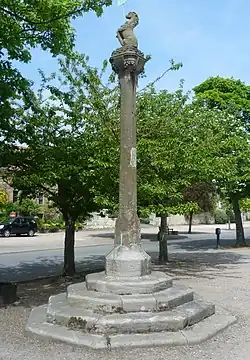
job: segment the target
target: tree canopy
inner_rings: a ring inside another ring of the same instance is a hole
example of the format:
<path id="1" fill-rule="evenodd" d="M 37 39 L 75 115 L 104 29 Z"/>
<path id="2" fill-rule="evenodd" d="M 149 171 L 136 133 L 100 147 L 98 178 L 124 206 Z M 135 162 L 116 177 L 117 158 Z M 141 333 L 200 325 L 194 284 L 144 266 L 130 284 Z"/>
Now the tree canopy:
<path id="1" fill-rule="evenodd" d="M 60 74 L 47 77 L 41 72 L 42 80 L 42 88 L 32 98 L 32 108 L 19 114 L 18 124 L 20 138 L 27 146 L 23 148 L 6 145 L 2 154 L 2 165 L 5 169 L 3 175 L 14 187 L 22 191 L 22 195 L 33 196 L 42 192 L 55 204 L 62 214 L 66 225 L 65 250 L 65 263 L 64 270 L 66 274 L 74 274 L 74 235 L 75 223 L 80 217 L 85 220 L 91 212 L 102 209 L 108 200 L 108 195 L 118 191 L 114 187 L 118 184 L 119 154 L 119 143 L 114 135 L 114 131 L 106 121 L 112 117 L 112 109 L 106 111 L 110 105 L 111 96 L 106 96 L 107 90 L 101 82 L 101 75 L 108 64 L 104 61 L 104 68 L 100 71 L 88 65 L 88 59 L 84 55 L 74 54 L 66 60 L 59 60 Z M 116 88 L 111 94 L 116 98 Z M 54 80 L 59 83 L 58 87 L 53 84 Z M 43 93 L 47 90 L 45 99 Z"/>
<path id="2" fill-rule="evenodd" d="M 50 51 L 53 56 L 61 54 L 66 55 L 70 53 L 74 46 L 75 33 L 70 21 L 88 11 L 94 11 L 99 17 L 102 13 L 103 7 L 111 4 L 112 0 L 94 0 L 90 1 L 80 0 L 58 0 L 54 1 L 48 0 L 28 1 L 16 0 L 2 0 L 0 6 L 0 113 L 1 117 L 0 122 L 0 127 L 2 139 L 10 142 L 10 136 L 15 133 L 16 125 L 17 110 L 21 107 L 29 107 L 31 94 L 30 89 L 32 82 L 28 79 L 24 78 L 13 63 L 14 59 L 20 62 L 28 63 L 31 59 L 31 49 L 38 46 L 42 49 Z"/>
<path id="3" fill-rule="evenodd" d="M 219 164 L 224 171 L 221 175 L 215 173 L 215 178 L 217 181 L 218 188 L 225 196 L 230 198 L 233 206 L 236 222 L 236 245 L 245 245 L 245 239 L 240 210 L 240 199 L 248 196 L 250 180 L 249 168 L 250 164 L 249 159 L 249 139 L 250 93 L 250 87 L 239 80 L 216 77 L 208 79 L 194 89 L 196 100 L 200 105 L 206 108 L 217 109 L 221 109 L 227 113 L 226 118 L 217 125 L 224 129 L 224 133 L 218 130 L 217 138 L 219 149 L 218 154 L 220 154 Z"/>
<path id="4" fill-rule="evenodd" d="M 53 55 L 63 54 L 66 55 L 72 48 L 74 44 L 74 30 L 70 22 L 71 18 L 75 18 L 83 15 L 84 12 L 94 11 L 99 17 L 102 13 L 104 6 L 111 5 L 112 0 L 94 0 L 90 1 L 80 0 L 62 0 L 58 1 L 44 0 L 39 0 L 35 1 L 29 0 L 24 1 L 18 0 L 2 0 L 0 8 L 0 26 L 1 58 L 8 60 L 17 60 L 25 62 L 30 61 L 31 57 L 30 49 L 39 45 L 44 50 L 50 50 Z"/>
<path id="5" fill-rule="evenodd" d="M 247 126 L 249 126 L 250 116 L 250 86 L 246 84 L 240 80 L 232 78 L 225 78 L 217 76 L 218 77 L 211 77 L 206 80 L 202 83 L 193 89 L 197 100 L 201 102 L 202 104 L 211 108 L 227 109 L 229 111 L 233 113 L 237 112 L 244 120 Z"/>

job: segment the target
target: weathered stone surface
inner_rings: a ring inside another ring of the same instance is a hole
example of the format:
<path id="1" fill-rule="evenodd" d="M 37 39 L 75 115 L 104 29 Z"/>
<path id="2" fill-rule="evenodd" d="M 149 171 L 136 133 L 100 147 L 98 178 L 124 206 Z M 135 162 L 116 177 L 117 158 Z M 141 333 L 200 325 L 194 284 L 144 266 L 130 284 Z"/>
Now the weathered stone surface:
<path id="1" fill-rule="evenodd" d="M 187 324 L 187 317 L 183 314 L 177 311 L 168 311 L 170 312 L 154 313 L 139 313 L 117 314 L 107 315 L 102 317 L 97 321 L 96 325 L 96 329 L 97 333 L 106 333 L 110 334 L 123 333 L 145 333 L 163 331 L 177 331 L 181 329 L 184 329 Z"/>
<path id="2" fill-rule="evenodd" d="M 156 312 L 156 301 L 152 295 L 141 295 L 123 296 L 122 308 L 112 309 L 114 314 L 110 315 L 103 313 L 98 313 L 85 309 L 80 301 L 74 304 L 68 304 L 66 294 L 62 294 L 50 297 L 47 309 L 47 321 L 52 323 L 61 324 L 66 326 L 70 325 L 71 328 L 78 328 L 80 331 L 106 333 L 128 333 L 132 332 L 136 333 L 164 331 L 176 331 L 198 322 L 214 313 L 214 305 L 200 300 L 192 301 L 183 305 L 179 306 L 174 310 L 170 311 Z M 123 313 L 123 311 L 128 311 L 128 313 Z"/>
<path id="3" fill-rule="evenodd" d="M 84 323 L 85 330 L 93 328 L 98 319 L 99 319 L 100 315 L 90 310 L 83 308 L 79 302 L 70 305 L 67 301 L 66 293 L 62 294 L 50 297 L 48 305 L 47 310 L 46 320 L 51 323 L 61 324 L 67 326 L 71 324 L 73 328 L 74 326 L 74 321 L 76 324 L 76 320 L 82 319 Z M 81 322 L 82 321 L 78 321 L 78 324 L 76 327 L 80 328 Z"/>
<path id="4" fill-rule="evenodd" d="M 139 277 L 150 274 L 151 270 L 151 259 L 149 255 L 144 251 L 140 245 L 135 244 L 131 246 L 117 245 L 106 257 L 106 274 L 107 276 L 128 278 L 133 277 Z"/>
<path id="5" fill-rule="evenodd" d="M 84 346 L 96 349 L 112 349 L 122 347 L 128 348 L 137 347 L 149 347 L 163 345 L 173 346 L 191 344 L 198 344 L 210 338 L 226 328 L 230 325 L 236 323 L 236 317 L 228 315 L 214 315 L 187 329 L 174 332 L 156 332 L 141 334 L 130 334 L 102 335 L 90 334 L 78 331 L 69 330 L 67 327 L 53 324 L 45 322 L 46 316 L 47 306 L 41 306 L 32 310 L 25 330 L 39 337 L 53 339 L 80 346 Z"/>
<path id="6" fill-rule="evenodd" d="M 157 332 L 145 334 L 120 334 L 114 335 L 110 337 L 111 341 L 111 349 L 120 348 L 135 348 L 139 347 L 143 348 L 159 346 L 174 346 L 187 345 L 187 342 L 181 331 L 177 332 L 172 332 L 168 333 L 164 332 Z"/>
<path id="7" fill-rule="evenodd" d="M 211 303 L 200 300 L 194 300 L 177 307 L 177 310 L 183 313 L 187 316 L 189 326 L 193 325 L 206 318 L 214 314 L 215 312 L 215 305 Z"/>
<path id="8" fill-rule="evenodd" d="M 67 299 L 71 304 L 77 301 L 81 301 L 82 308 L 89 309 L 100 313 L 105 312 L 111 312 L 116 311 L 113 309 L 122 308 L 122 301 L 121 296 L 114 294 L 110 293 L 103 293 L 92 291 L 87 291 L 85 283 L 70 285 L 67 289 Z"/>
<path id="9" fill-rule="evenodd" d="M 136 312 L 134 311 L 143 312 L 156 310 L 156 300 L 152 294 L 140 294 L 136 295 L 122 295 L 122 309 L 126 312 Z"/>
<path id="10" fill-rule="evenodd" d="M 70 285 L 67 290 L 67 301 L 71 304 L 78 302 L 83 309 L 89 309 L 97 313 L 101 313 L 129 312 L 139 311 L 143 312 L 152 311 L 163 311 L 168 310 L 185 303 L 185 302 L 193 300 L 193 292 L 190 290 L 177 287 L 172 287 L 165 290 L 154 293 L 143 294 L 121 295 L 110 293 L 104 293 L 93 291 L 88 291 L 84 283 Z M 49 302 L 49 308 L 51 308 L 51 304 Z"/>
<path id="11" fill-rule="evenodd" d="M 140 277 L 134 277 L 126 278 L 106 276 L 104 272 L 100 273 L 90 274 L 86 276 L 86 286 L 88 290 L 91 290 L 101 292 L 120 294 L 147 294 L 156 292 L 172 287 L 172 278 L 161 272 L 152 272 L 151 274 Z"/>
<path id="12" fill-rule="evenodd" d="M 47 306 L 41 306 L 35 308 L 32 310 L 25 330 L 30 333 L 40 338 L 50 339 L 65 342 L 71 344 L 80 346 L 84 346 L 95 349 L 107 349 L 107 339 L 105 335 L 95 335 L 86 333 L 79 331 L 71 330 L 65 326 L 53 324 L 45 322 L 46 318 L 46 312 Z"/>
<path id="13" fill-rule="evenodd" d="M 184 329 L 182 332 L 186 339 L 188 344 L 192 345 L 194 344 L 198 344 L 204 341 L 208 340 L 231 325 L 237 322 L 237 318 L 233 316 L 229 315 L 218 315 L 214 314 L 216 315 L 211 316 L 189 328 Z"/>
<path id="14" fill-rule="evenodd" d="M 192 290 L 188 289 L 178 286 L 174 286 L 170 288 L 156 293 L 153 293 L 157 303 L 157 310 L 160 311 L 164 311 L 175 308 L 176 307 L 193 300 L 194 295 Z"/>

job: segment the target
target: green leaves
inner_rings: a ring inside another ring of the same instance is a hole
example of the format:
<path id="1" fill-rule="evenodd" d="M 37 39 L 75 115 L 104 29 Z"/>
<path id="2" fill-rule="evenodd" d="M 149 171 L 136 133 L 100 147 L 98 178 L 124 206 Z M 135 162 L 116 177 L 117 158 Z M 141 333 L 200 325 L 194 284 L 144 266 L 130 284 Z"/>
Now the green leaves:
<path id="1" fill-rule="evenodd" d="M 250 99 L 250 87 L 246 85 L 239 80 L 216 77 L 210 78 L 195 88 L 196 99 L 197 103 L 201 105 L 205 108 L 215 109 L 220 109 L 221 116 L 216 119 L 213 123 L 215 134 L 214 138 L 215 142 L 214 161 L 217 166 L 218 172 L 213 175 L 216 180 L 219 187 L 223 189 L 227 188 L 227 193 L 241 192 L 243 194 L 249 181 L 250 153 L 248 127 L 249 129 Z"/>
<path id="2" fill-rule="evenodd" d="M 211 77 L 193 89 L 195 93 L 197 100 L 206 107 L 224 109 L 234 114 L 237 112 L 240 117 L 244 120 L 246 126 L 249 126 L 250 114 L 250 87 L 239 80 L 232 78 Z"/>
<path id="3" fill-rule="evenodd" d="M 5 0 L 1 2 L 0 13 L 0 30 L 1 48 L 6 49 L 9 59 L 14 59 L 26 62 L 30 60 L 29 48 L 39 45 L 45 50 L 49 49 L 53 55 L 64 54 L 68 54 L 69 50 L 72 49 L 74 40 L 74 31 L 70 24 L 71 17 L 77 17 L 88 11 L 94 11 L 99 17 L 102 13 L 103 7 L 111 5 L 112 1 L 97 0 L 91 1 L 80 0 L 76 1 L 70 0 L 60 0 L 55 1 L 47 0 L 37 0 L 36 2 L 29 0 L 24 2 L 19 0 Z"/>
<path id="4" fill-rule="evenodd" d="M 0 117 L 0 134 L 3 139 L 9 142 L 19 141 L 23 142 L 23 135 L 19 132 L 18 116 L 22 116 L 22 112 L 29 109 L 34 110 L 34 97 L 32 100 L 31 82 L 25 79 L 22 75 L 13 65 L 13 60 L 28 63 L 31 59 L 31 49 L 38 46 L 51 52 L 52 56 L 56 56 L 60 54 L 68 56 L 73 51 L 75 37 L 74 30 L 71 25 L 71 18 L 82 16 L 84 12 L 93 11 L 99 16 L 102 14 L 103 7 L 111 5 L 112 0 L 94 0 L 90 1 L 80 0 L 39 0 L 35 1 L 29 0 L 24 1 L 20 0 L 2 0 L 0 6 Z"/>
<path id="5" fill-rule="evenodd" d="M 12 148 L 6 149 L 6 158 L 2 165 L 6 165 L 12 178 L 13 185 L 25 194 L 37 194 L 42 192 L 57 205 L 64 217 L 76 220 L 79 216 L 86 218 L 89 213 L 103 207 L 103 205 L 113 204 L 113 198 L 117 199 L 118 190 L 119 154 L 117 100 L 118 102 L 118 92 L 103 86 L 99 71 L 89 65 L 87 57 L 77 53 L 65 60 L 60 60 L 60 66 L 61 72 L 59 76 L 46 76 L 42 73 L 43 86 L 33 98 L 33 111 L 23 111 L 19 118 L 19 127 L 25 142 L 28 146 L 24 151 Z M 59 83 L 59 87 L 53 86 L 55 78 Z M 46 98 L 43 98 L 43 94 L 46 89 Z M 111 193 L 111 201 L 107 198 Z"/>

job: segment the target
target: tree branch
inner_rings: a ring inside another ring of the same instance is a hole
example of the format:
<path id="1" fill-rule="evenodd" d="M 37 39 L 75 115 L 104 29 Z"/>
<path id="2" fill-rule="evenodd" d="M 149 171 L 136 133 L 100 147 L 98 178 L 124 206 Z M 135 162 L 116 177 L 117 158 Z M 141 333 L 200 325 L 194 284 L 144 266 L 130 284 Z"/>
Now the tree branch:
<path id="1" fill-rule="evenodd" d="M 174 60 L 170 60 L 170 62 L 171 66 L 166 70 L 158 77 L 153 81 L 149 83 L 143 88 L 139 91 L 137 92 L 140 93 L 142 92 L 149 87 L 153 86 L 154 84 L 160 80 L 170 71 L 175 71 L 180 69 L 183 65 L 182 63 L 178 63 L 176 64 L 175 65 Z"/>
<path id="2" fill-rule="evenodd" d="M 14 12 L 3 7 L 0 7 L 0 11 L 1 11 L 18 20 L 21 21 L 25 22 L 31 25 L 35 25 L 36 26 L 49 24 L 54 22 L 58 20 L 60 20 L 64 18 L 68 18 L 74 15 L 76 15 L 84 11 L 85 6 L 83 6 L 78 9 L 67 13 L 62 15 L 57 16 L 53 18 L 43 21 L 33 21 L 25 17 Z"/>

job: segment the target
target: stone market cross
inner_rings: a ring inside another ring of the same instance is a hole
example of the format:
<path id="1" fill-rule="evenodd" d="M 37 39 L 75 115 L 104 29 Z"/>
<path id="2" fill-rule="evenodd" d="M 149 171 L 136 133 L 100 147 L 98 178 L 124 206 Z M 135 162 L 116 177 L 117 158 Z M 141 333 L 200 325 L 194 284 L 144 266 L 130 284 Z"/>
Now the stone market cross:
<path id="1" fill-rule="evenodd" d="M 110 60 L 113 69 L 117 74 L 119 79 L 121 96 L 120 127 L 120 172 L 119 213 L 116 224 L 114 249 L 106 256 L 105 272 L 91 274 L 86 276 L 86 282 L 68 286 L 66 293 L 61 294 L 50 297 L 48 304 L 32 309 L 26 328 L 27 331 L 40 337 L 63 341 L 71 344 L 98 349 L 111 349 L 121 347 L 132 347 L 166 345 L 173 346 L 199 343 L 210 338 L 236 321 L 235 317 L 216 307 L 211 303 L 202 299 L 190 289 L 174 284 L 172 278 L 164 273 L 151 270 L 151 258 L 141 247 L 140 224 L 137 213 L 136 147 L 136 91 L 139 74 L 144 71 L 144 67 L 146 60 L 143 53 L 138 49 L 138 43 L 133 31 L 139 22 L 139 16 L 134 12 L 130 12 L 126 17 L 127 21 L 117 30 L 117 38 L 122 46 L 112 53 Z"/>

